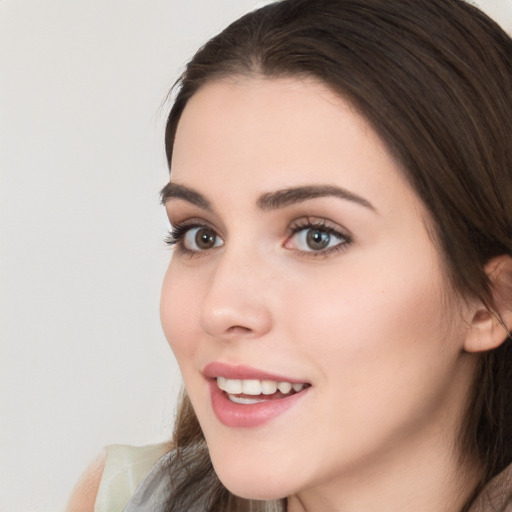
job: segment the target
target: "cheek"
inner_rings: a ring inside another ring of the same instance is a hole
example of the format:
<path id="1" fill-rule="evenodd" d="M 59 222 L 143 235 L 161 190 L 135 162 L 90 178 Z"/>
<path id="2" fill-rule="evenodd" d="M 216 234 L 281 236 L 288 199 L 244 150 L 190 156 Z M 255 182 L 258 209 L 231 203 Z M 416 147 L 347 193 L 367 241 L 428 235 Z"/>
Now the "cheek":
<path id="1" fill-rule="evenodd" d="M 304 360 L 310 361 L 314 372 L 318 396 L 323 398 L 317 402 L 317 417 L 325 418 L 316 428 L 333 442 L 319 446 L 316 441 L 312 449 L 323 451 L 324 460 L 345 460 L 349 453 L 356 457 L 386 445 L 396 435 L 407 435 L 420 429 L 434 413 L 443 401 L 451 382 L 460 350 L 459 341 L 453 334 L 443 298 L 442 275 L 437 266 L 427 260 L 423 266 L 416 260 L 418 267 L 400 271 L 385 264 L 387 272 L 382 269 L 366 267 L 345 272 L 339 271 L 328 280 L 314 286 L 304 283 L 303 293 L 291 295 L 287 298 L 286 323 L 290 328 L 285 338 L 294 339 L 294 347 Z"/>
<path id="2" fill-rule="evenodd" d="M 287 324 L 292 327 L 291 338 L 302 340 L 302 349 L 315 351 L 312 357 L 321 358 L 328 366 L 328 372 L 332 375 L 334 366 L 342 364 L 345 377 L 353 372 L 356 378 L 360 378 L 362 366 L 368 371 L 380 373 L 391 373 L 405 361 L 419 365 L 425 361 L 424 357 L 443 357 L 450 324 L 443 299 L 442 284 L 442 274 L 435 260 L 430 260 L 423 255 L 423 261 L 413 258 L 414 264 L 406 265 L 399 257 L 390 257 L 380 262 L 371 261 L 366 266 L 360 259 L 357 266 L 347 264 L 347 270 L 340 269 L 325 280 L 314 280 L 315 286 L 306 281 L 304 293 L 290 296 L 287 301 Z"/>
<path id="3" fill-rule="evenodd" d="M 197 285 L 194 279 L 186 273 L 179 272 L 171 260 L 163 282 L 160 305 L 160 314 L 163 331 L 180 366 L 194 355 L 197 347 L 193 340 L 198 339 L 193 334 L 197 327 L 197 321 L 199 298 Z"/>

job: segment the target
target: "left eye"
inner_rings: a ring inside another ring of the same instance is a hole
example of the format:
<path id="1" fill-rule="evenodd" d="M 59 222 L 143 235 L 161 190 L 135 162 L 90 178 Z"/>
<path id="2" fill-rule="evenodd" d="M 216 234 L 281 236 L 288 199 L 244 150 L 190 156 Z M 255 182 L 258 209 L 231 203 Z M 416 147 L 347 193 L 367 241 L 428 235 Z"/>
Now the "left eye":
<path id="1" fill-rule="evenodd" d="M 350 241 L 346 237 L 329 229 L 316 227 L 305 227 L 295 232 L 286 244 L 287 248 L 294 248 L 306 252 L 322 252 L 347 243 Z M 294 246 L 290 247 L 290 242 Z"/>

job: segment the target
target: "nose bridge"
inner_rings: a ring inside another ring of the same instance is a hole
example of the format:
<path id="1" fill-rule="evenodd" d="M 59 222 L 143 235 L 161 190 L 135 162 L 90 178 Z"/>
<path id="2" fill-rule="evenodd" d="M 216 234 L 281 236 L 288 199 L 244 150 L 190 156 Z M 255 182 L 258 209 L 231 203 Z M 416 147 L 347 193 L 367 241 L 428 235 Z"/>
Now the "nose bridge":
<path id="1" fill-rule="evenodd" d="M 269 270 L 262 255 L 251 249 L 248 243 L 240 243 L 231 245 L 227 244 L 219 253 L 216 266 L 212 273 L 201 307 L 201 324 L 204 331 L 215 337 L 232 337 L 242 334 L 254 336 L 260 336 L 266 333 L 271 327 L 271 315 L 266 298 L 266 293 L 268 286 L 265 269 Z"/>

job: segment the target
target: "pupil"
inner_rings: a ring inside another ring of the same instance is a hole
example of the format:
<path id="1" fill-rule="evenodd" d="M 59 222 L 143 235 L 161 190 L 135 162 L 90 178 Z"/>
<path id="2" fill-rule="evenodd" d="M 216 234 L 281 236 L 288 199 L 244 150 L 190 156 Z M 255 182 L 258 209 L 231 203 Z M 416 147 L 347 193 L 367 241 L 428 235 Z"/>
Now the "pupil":
<path id="1" fill-rule="evenodd" d="M 315 250 L 322 249 L 328 246 L 330 240 L 330 236 L 328 233 L 318 230 L 309 230 L 307 237 L 307 242 L 310 248 Z"/>
<path id="2" fill-rule="evenodd" d="M 203 249 L 207 249 L 213 247 L 215 243 L 215 235 L 212 234 L 210 230 L 203 229 L 196 232 L 196 243 L 199 248 Z"/>

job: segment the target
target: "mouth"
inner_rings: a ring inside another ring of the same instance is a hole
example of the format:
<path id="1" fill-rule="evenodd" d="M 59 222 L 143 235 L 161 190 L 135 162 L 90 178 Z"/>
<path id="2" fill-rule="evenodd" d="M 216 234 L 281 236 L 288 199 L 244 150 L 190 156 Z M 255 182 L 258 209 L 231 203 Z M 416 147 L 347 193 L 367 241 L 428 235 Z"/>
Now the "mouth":
<path id="1" fill-rule="evenodd" d="M 219 421 L 227 427 L 238 428 L 248 428 L 259 427 L 285 413 L 304 400 L 312 387 L 310 383 L 296 379 L 292 379 L 245 366 L 233 366 L 218 362 L 208 364 L 204 369 L 203 374 L 209 384 L 212 409 Z"/>
<path id="2" fill-rule="evenodd" d="M 218 376 L 215 380 L 219 389 L 224 392 L 227 398 L 232 402 L 238 404 L 251 405 L 266 402 L 270 400 L 277 400 L 286 398 L 302 391 L 311 385 L 307 383 L 293 383 L 286 381 L 265 380 L 253 379 L 234 379 Z"/>

